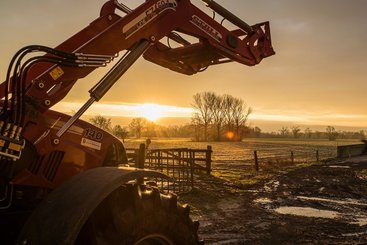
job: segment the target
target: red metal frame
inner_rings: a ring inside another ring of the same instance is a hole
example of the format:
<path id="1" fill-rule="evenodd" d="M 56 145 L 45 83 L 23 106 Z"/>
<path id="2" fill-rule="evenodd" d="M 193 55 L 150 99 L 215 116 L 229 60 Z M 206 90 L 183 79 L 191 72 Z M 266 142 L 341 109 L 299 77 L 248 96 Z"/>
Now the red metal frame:
<path id="1" fill-rule="evenodd" d="M 195 6 L 188 0 L 148 0 L 128 14 L 122 17 L 116 13 L 117 7 L 115 0 L 109 0 L 101 9 L 100 17 L 93 21 L 90 25 L 59 45 L 55 49 L 73 53 L 87 53 L 113 56 L 123 50 L 132 50 L 135 44 L 142 40 L 149 40 L 151 45 L 144 55 L 147 60 L 168 68 L 174 71 L 190 75 L 194 74 L 211 65 L 234 61 L 251 66 L 258 64 L 262 59 L 274 54 L 271 43 L 269 22 L 252 25 L 252 32 L 248 33 L 240 29 L 230 31 Z M 66 155 L 53 182 L 48 181 L 26 169 L 13 179 L 13 184 L 32 185 L 52 188 L 61 183 L 66 179 L 86 169 L 92 168 L 100 165 L 107 150 L 107 146 L 118 141 L 106 133 L 102 133 L 107 137 L 98 141 L 102 145 L 100 150 L 92 149 L 81 145 L 82 136 L 74 134 L 70 128 L 64 136 L 59 139 L 55 136 L 57 129 L 45 121 L 66 121 L 69 117 L 49 110 L 49 108 L 63 99 L 77 81 L 92 72 L 95 68 L 79 68 L 53 65 L 46 63 L 38 63 L 32 67 L 28 74 L 26 82 L 26 98 L 38 107 L 34 109 L 38 112 L 31 117 L 27 115 L 22 137 L 35 146 L 38 155 L 46 155 L 54 151 L 64 151 Z M 198 43 L 184 43 L 178 47 L 171 48 L 159 41 L 166 36 L 170 36 L 173 31 L 198 38 Z M 78 120 L 74 127 L 80 127 L 85 135 L 86 128 L 91 128 L 99 130 L 84 122 Z M 0 86 L 0 97 L 4 97 L 3 91 L 5 86 L 3 82 Z M 83 159 L 73 160 L 73 156 L 84 157 Z"/>

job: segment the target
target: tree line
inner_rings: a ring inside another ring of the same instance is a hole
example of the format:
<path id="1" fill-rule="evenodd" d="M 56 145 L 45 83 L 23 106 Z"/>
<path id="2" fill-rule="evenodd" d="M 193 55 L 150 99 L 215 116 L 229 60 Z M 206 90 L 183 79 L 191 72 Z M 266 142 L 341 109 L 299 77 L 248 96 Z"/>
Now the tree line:
<path id="1" fill-rule="evenodd" d="M 161 126 L 154 123 L 143 118 L 133 118 L 129 125 L 124 127 L 119 125 L 112 126 L 111 119 L 99 115 L 95 116 L 89 120 L 92 124 L 113 134 L 123 140 L 128 137 L 189 137 L 196 141 L 219 141 L 224 140 L 241 141 L 245 135 L 247 128 L 246 124 L 252 111 L 251 107 L 247 106 L 243 100 L 227 94 L 223 95 L 218 95 L 212 92 L 202 92 L 194 95 L 192 105 L 194 109 L 190 124 L 178 126 Z"/>
<path id="2" fill-rule="evenodd" d="M 112 126 L 111 118 L 107 118 L 101 115 L 97 115 L 89 119 L 89 122 L 95 126 L 100 128 L 114 135 L 123 141 L 128 137 L 133 138 L 149 137 L 150 138 L 155 137 L 170 138 L 179 137 L 188 138 L 192 137 L 194 130 L 193 125 L 189 124 L 177 126 L 178 125 L 166 126 L 162 126 L 155 123 L 147 120 L 144 118 L 133 118 L 130 123 L 126 126 L 116 125 Z"/>
<path id="3" fill-rule="evenodd" d="M 327 139 L 333 141 L 339 139 L 362 139 L 360 140 L 366 139 L 367 133 L 365 130 L 353 131 L 346 131 L 338 130 L 333 126 L 326 126 L 324 131 L 317 130 L 313 130 L 308 127 L 303 130 L 298 126 L 293 126 L 289 127 L 283 126 L 279 130 L 271 132 L 262 132 L 259 127 L 247 128 L 247 136 L 253 138 L 283 138 L 306 139 Z"/>
<path id="4" fill-rule="evenodd" d="M 127 137 L 135 138 L 146 137 L 153 138 L 151 137 L 172 138 L 190 138 L 194 140 L 198 140 L 198 125 L 193 124 L 162 126 L 149 121 L 143 118 L 133 118 L 128 126 L 116 125 L 112 126 L 111 119 L 98 115 L 89 120 L 92 124 L 102 129 L 107 131 L 124 141 Z M 347 131 L 337 130 L 332 126 L 326 126 L 324 131 L 314 130 L 309 128 L 301 129 L 300 126 L 292 126 L 290 127 L 284 126 L 277 130 L 272 132 L 264 132 L 257 126 L 254 127 L 244 126 L 241 130 L 242 137 L 251 138 L 283 138 L 306 139 L 326 139 L 330 140 L 343 139 L 360 139 L 362 140 L 367 138 L 367 131 L 362 130 L 356 131 Z M 208 134 L 210 140 L 215 140 L 215 134 L 212 133 L 218 128 L 209 127 Z M 221 137 L 228 137 L 222 133 Z M 204 132 L 201 132 L 201 136 L 203 136 Z"/>
<path id="5" fill-rule="evenodd" d="M 95 116 L 89 120 L 92 124 L 111 133 L 117 137 L 124 141 L 127 137 L 133 137 L 137 138 L 144 137 L 177 137 L 190 138 L 196 141 L 240 141 L 244 138 L 282 138 L 327 139 L 331 140 L 342 139 L 366 139 L 366 132 L 362 130 L 356 132 L 346 131 L 338 131 L 332 126 L 326 126 L 325 131 L 311 130 L 309 127 L 302 130 L 300 126 L 282 127 L 278 130 L 271 132 L 263 132 L 258 126 L 252 127 L 247 125 L 248 119 L 253 109 L 247 105 L 244 100 L 227 94 L 219 95 L 213 92 L 202 92 L 194 94 L 192 105 L 194 111 L 191 118 L 191 123 L 183 125 L 165 126 L 159 125 L 144 118 L 133 118 L 128 126 L 116 125 L 112 126 L 111 119 L 99 115 Z"/>

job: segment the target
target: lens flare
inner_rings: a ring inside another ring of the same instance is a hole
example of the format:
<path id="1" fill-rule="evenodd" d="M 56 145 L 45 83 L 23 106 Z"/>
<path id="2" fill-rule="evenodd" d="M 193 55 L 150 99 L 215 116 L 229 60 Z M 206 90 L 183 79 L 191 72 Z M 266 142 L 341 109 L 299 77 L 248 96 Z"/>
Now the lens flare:
<path id="1" fill-rule="evenodd" d="M 227 133 L 226 131 L 226 135 L 227 139 L 232 140 L 234 137 L 234 133 L 232 131 L 228 131 Z"/>

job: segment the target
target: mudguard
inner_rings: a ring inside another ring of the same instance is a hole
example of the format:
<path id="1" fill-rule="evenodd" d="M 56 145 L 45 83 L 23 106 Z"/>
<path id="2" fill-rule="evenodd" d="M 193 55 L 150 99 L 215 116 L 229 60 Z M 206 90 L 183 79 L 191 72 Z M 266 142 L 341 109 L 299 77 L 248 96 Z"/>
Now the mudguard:
<path id="1" fill-rule="evenodd" d="M 35 210 L 28 219 L 19 236 L 16 244 L 38 245 L 39 244 L 58 244 L 60 245 L 73 244 L 85 222 L 93 211 L 110 193 L 123 184 L 136 179 L 140 179 L 146 177 L 153 177 L 166 179 L 171 181 L 171 178 L 161 173 L 152 171 L 132 168 L 102 167 L 86 171 L 71 178 L 49 194 Z"/>

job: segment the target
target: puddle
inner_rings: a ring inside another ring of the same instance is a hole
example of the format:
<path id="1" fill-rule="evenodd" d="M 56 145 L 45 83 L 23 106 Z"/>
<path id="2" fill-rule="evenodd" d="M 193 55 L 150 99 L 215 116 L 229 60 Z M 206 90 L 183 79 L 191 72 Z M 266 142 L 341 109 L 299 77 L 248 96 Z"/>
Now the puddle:
<path id="1" fill-rule="evenodd" d="M 297 199 L 307 200 L 314 201 L 325 202 L 338 204 L 347 205 L 365 206 L 367 206 L 367 204 L 366 203 L 362 203 L 357 200 L 353 199 L 337 200 L 330 199 L 324 198 L 314 197 L 296 196 Z"/>
<path id="2" fill-rule="evenodd" d="M 242 239 L 228 239 L 230 240 L 221 241 L 214 243 L 218 245 L 223 245 L 236 244 L 240 244 L 244 242 Z"/>
<path id="3" fill-rule="evenodd" d="M 334 211 L 326 210 L 322 210 L 306 207 L 297 207 L 283 206 L 285 207 L 280 207 L 274 210 L 278 213 L 281 214 L 286 214 L 300 216 L 308 217 L 321 218 L 334 219 L 341 215 L 340 214 L 340 213 Z"/>
<path id="4" fill-rule="evenodd" d="M 211 217 L 199 215 L 190 215 L 190 216 L 193 220 L 197 220 L 200 222 L 200 226 L 201 230 L 203 228 L 209 227 L 213 225 L 213 221 Z"/>
<path id="5" fill-rule="evenodd" d="M 259 198 L 252 201 L 255 203 L 265 204 L 272 203 L 272 200 L 268 198 Z"/>
<path id="6" fill-rule="evenodd" d="M 350 169 L 351 167 L 350 166 L 336 165 L 330 165 L 325 167 L 332 168 L 337 168 Z"/>
<path id="7" fill-rule="evenodd" d="M 348 159 L 342 162 L 343 163 L 360 163 L 367 162 L 367 155 L 361 155 L 363 156 L 353 157 Z"/>
<path id="8" fill-rule="evenodd" d="M 245 192 L 254 193 L 259 193 L 259 190 L 255 190 L 249 189 L 247 190 L 245 190 Z"/>
<path id="9" fill-rule="evenodd" d="M 366 226 L 367 224 L 367 217 L 358 217 L 357 216 L 356 221 L 350 223 L 352 224 L 355 224 L 361 226 Z"/>
<path id="10" fill-rule="evenodd" d="M 357 233 L 352 233 L 342 234 L 342 236 L 347 237 L 359 237 L 363 235 L 366 235 L 367 233 L 367 232 L 355 232 Z"/>
<path id="11" fill-rule="evenodd" d="M 219 202 L 218 204 L 218 208 L 220 208 L 222 210 L 228 210 L 226 211 L 230 210 L 239 209 L 241 207 L 241 203 L 236 200 L 232 200 L 228 199 L 230 200 L 224 200 Z"/>
<path id="12" fill-rule="evenodd" d="M 280 184 L 280 182 L 278 181 L 271 181 L 267 183 L 266 183 L 264 187 L 264 189 L 267 193 L 268 192 L 276 191 Z"/>

